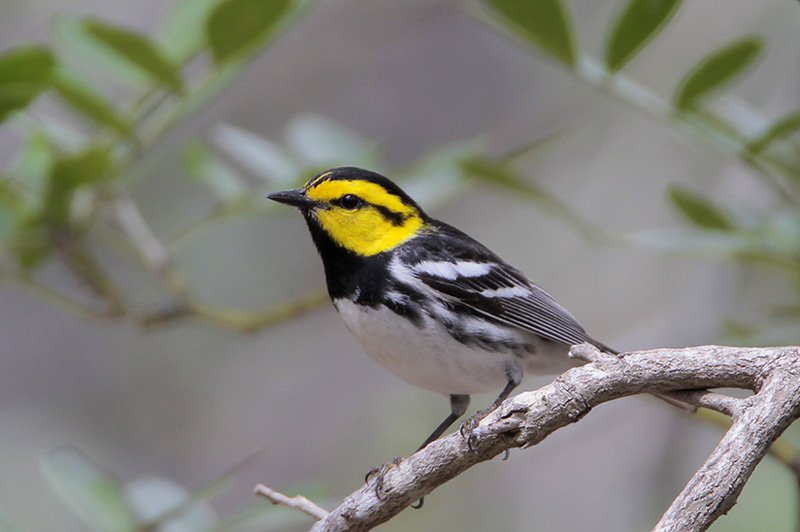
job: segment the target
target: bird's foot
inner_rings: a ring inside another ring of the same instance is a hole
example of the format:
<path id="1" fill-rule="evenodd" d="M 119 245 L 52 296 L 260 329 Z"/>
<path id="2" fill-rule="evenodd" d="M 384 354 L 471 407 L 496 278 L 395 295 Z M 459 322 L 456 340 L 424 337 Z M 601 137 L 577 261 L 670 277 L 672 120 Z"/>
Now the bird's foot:
<path id="1" fill-rule="evenodd" d="M 384 479 L 389 470 L 398 465 L 399 465 L 402 459 L 403 458 L 397 456 L 390 462 L 386 463 L 381 466 L 372 469 L 365 475 L 365 482 L 369 482 L 374 478 L 376 479 L 375 486 L 375 495 L 379 500 L 383 500 L 384 488 Z"/>
<path id="2" fill-rule="evenodd" d="M 474 431 L 478 426 L 481 420 L 487 415 L 497 409 L 493 407 L 488 409 L 480 411 L 464 421 L 461 425 L 460 430 L 460 434 L 465 440 L 469 448 L 473 453 L 477 453 L 476 445 L 477 443 L 477 438 L 474 433 Z"/>
<path id="3" fill-rule="evenodd" d="M 367 472 L 365 478 L 365 482 L 368 483 L 374 478 L 376 479 L 374 491 L 376 496 L 379 500 L 383 500 L 384 490 L 384 479 L 388 471 L 400 464 L 402 458 L 397 456 L 390 462 L 382 465 L 382 466 L 374 468 Z M 424 503 L 424 497 L 420 499 L 415 503 L 410 506 L 415 509 L 421 509 Z"/>

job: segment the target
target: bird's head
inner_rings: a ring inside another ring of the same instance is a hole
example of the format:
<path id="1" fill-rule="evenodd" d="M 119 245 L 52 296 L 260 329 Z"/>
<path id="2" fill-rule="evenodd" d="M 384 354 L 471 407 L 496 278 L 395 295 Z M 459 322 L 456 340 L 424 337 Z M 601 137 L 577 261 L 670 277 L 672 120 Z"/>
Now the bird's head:
<path id="1" fill-rule="evenodd" d="M 311 227 L 315 237 L 329 238 L 334 244 L 361 256 L 369 256 L 390 250 L 411 238 L 424 228 L 427 216 L 405 192 L 388 178 L 376 173 L 353 167 L 342 167 L 323 172 L 310 180 L 301 188 L 277 192 L 267 195 L 269 199 L 299 208 Z"/>

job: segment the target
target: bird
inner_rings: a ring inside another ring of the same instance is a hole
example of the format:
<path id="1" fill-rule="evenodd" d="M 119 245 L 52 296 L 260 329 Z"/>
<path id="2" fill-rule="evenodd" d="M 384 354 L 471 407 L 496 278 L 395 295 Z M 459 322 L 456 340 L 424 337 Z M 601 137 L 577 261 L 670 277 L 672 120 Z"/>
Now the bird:
<path id="1" fill-rule="evenodd" d="M 467 411 L 472 393 L 499 392 L 497 399 L 479 417 L 497 409 L 527 374 L 542 375 L 557 374 L 582 363 L 569 357 L 570 346 L 587 342 L 612 355 L 619 352 L 590 337 L 577 319 L 544 290 L 481 243 L 451 225 L 431 217 L 395 183 L 381 174 L 355 167 L 337 167 L 313 176 L 303 187 L 271 193 L 266 198 L 300 209 L 323 264 L 328 292 L 334 306 L 366 353 L 388 370 L 413 385 L 450 397 L 450 413 L 420 446 L 418 451 L 437 439 Z"/>

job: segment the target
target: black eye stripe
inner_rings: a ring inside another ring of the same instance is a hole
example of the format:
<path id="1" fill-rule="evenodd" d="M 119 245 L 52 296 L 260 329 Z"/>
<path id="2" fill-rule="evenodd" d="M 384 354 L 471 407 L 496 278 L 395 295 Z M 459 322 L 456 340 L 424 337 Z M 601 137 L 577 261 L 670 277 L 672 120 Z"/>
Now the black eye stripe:
<path id="1" fill-rule="evenodd" d="M 384 206 L 379 205 L 369 204 L 372 206 L 385 218 L 394 226 L 401 226 L 407 218 L 407 216 L 397 212 L 391 210 Z"/>
<path id="2" fill-rule="evenodd" d="M 346 210 L 352 211 L 364 206 L 374 207 L 388 222 L 395 226 L 399 226 L 404 223 L 408 216 L 390 209 L 385 206 L 367 202 L 355 194 L 346 194 L 336 199 L 331 201 L 332 205 L 340 207 Z"/>

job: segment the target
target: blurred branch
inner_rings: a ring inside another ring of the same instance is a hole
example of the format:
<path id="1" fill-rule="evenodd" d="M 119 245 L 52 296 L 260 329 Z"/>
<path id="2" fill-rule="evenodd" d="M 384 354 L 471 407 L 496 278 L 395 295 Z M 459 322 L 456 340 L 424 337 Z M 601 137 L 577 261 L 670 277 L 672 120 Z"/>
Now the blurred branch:
<path id="1" fill-rule="evenodd" d="M 458 432 L 434 442 L 410 457 L 389 468 L 379 490 L 374 479 L 346 498 L 342 504 L 314 525 L 311 531 L 368 530 L 390 519 L 414 502 L 473 466 L 515 447 L 528 447 L 539 443 L 556 430 L 577 421 L 603 402 L 641 393 L 728 387 L 751 389 L 755 394 L 745 399 L 725 399 L 718 394 L 708 395 L 704 392 L 686 392 L 686 397 L 719 410 L 730 410 L 733 414 L 731 427 L 710 456 L 666 512 L 654 531 L 703 531 L 731 508 L 754 469 L 780 435 L 800 414 L 800 347 L 748 348 L 713 346 L 631 352 L 620 358 L 602 353 L 591 345 L 573 346 L 572 356 L 591 362 L 568 371 L 547 386 L 512 397 L 483 419 L 470 434 L 470 443 Z"/>
<path id="2" fill-rule="evenodd" d="M 789 169 L 768 164 L 763 155 L 750 153 L 746 139 L 732 132 L 724 121 L 711 119 L 698 112 L 680 111 L 647 87 L 630 77 L 620 73 L 611 76 L 604 66 L 589 56 L 583 56 L 573 71 L 579 78 L 623 102 L 650 116 L 674 127 L 676 131 L 692 138 L 721 156 L 736 159 L 750 167 L 770 185 L 786 201 L 794 205 L 800 205 L 800 198 L 796 192 L 783 181 L 785 177 L 794 178 Z M 780 170 L 785 176 L 778 175 L 772 168 Z"/>
<path id="3" fill-rule="evenodd" d="M 255 493 L 268 499 L 274 504 L 296 509 L 318 520 L 323 519 L 330 513 L 314 503 L 302 495 L 298 495 L 293 497 L 289 497 L 268 487 L 263 484 L 258 484 L 255 489 Z"/>

